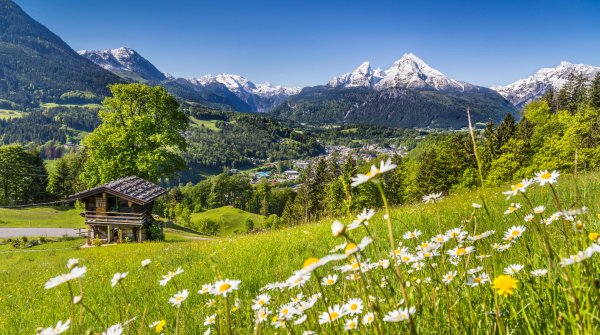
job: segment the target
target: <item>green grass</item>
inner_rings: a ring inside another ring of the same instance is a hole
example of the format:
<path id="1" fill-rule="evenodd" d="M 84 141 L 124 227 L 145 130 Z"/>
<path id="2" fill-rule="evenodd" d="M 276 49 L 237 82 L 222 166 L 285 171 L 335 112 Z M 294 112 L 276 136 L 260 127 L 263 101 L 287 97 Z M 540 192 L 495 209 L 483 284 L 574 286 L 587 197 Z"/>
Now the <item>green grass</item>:
<path id="1" fill-rule="evenodd" d="M 0 228 L 20 228 L 24 227 L 37 228 L 78 228 L 85 227 L 83 218 L 78 214 L 82 211 L 68 207 L 36 207 L 34 208 L 12 209 L 0 208 Z"/>
<path id="2" fill-rule="evenodd" d="M 39 107 L 49 109 L 60 107 L 79 107 L 90 108 L 99 109 L 103 106 L 100 104 L 93 103 L 81 104 L 68 104 L 48 103 L 43 103 L 39 105 L 41 106 Z"/>
<path id="3" fill-rule="evenodd" d="M 439 257 L 428 262 L 422 271 L 410 272 L 411 266 L 402 263 L 400 272 L 411 285 L 406 288 L 410 304 L 415 307 L 414 324 L 419 334 L 492 334 L 593 333 L 599 330 L 598 310 L 599 294 L 593 283 L 600 271 L 598 255 L 580 265 L 553 268 L 553 276 L 536 279 L 529 275 L 529 270 L 548 267 L 542 236 L 547 236 L 559 256 L 564 257 L 588 246 L 587 232 L 599 230 L 597 214 L 600 210 L 600 174 L 587 174 L 578 181 L 582 202 L 577 204 L 572 178 L 562 176 L 557 187 L 564 208 L 588 206 L 589 214 L 580 216 L 586 233 L 577 233 L 568 225 L 565 240 L 560 222 L 553 223 L 543 232 L 537 232 L 533 223 L 525 223 L 523 216 L 529 212 L 525 198 L 519 196 L 509 200 L 501 193 L 507 187 L 463 192 L 450 196 L 435 204 L 415 204 L 394 208 L 391 212 L 395 242 L 402 242 L 414 252 L 417 240 L 402 240 L 402 233 L 416 229 L 422 231 L 421 241 L 461 225 L 470 233 L 495 229 L 497 234 L 475 243 L 475 253 L 464 258 L 457 268 L 450 264 L 445 252 L 457 245 L 452 239 L 443 247 Z M 210 296 L 196 294 L 202 284 L 214 282 L 216 278 L 234 278 L 242 281 L 239 290 L 230 295 L 229 304 L 236 298 L 241 299 L 240 311 L 232 313 L 232 326 L 237 334 L 253 334 L 252 300 L 265 284 L 286 279 L 309 257 L 321 257 L 344 239 L 331 237 L 331 218 L 312 224 L 270 232 L 204 241 L 127 244 L 101 248 L 41 252 L 0 254 L 0 281 L 3 285 L 0 297 L 0 334 L 33 333 L 38 326 L 48 327 L 71 317 L 71 305 L 67 285 L 44 291 L 43 285 L 49 279 L 67 271 L 65 265 L 69 258 L 77 258 L 88 270 L 83 279 L 84 303 L 101 317 L 100 323 L 84 312 L 83 328 L 99 334 L 109 325 L 137 315 L 132 333 L 155 333 L 146 326 L 155 320 L 167 320 L 167 334 L 173 334 L 177 318 L 179 334 L 201 334 L 206 328 L 203 324 L 205 317 L 217 312 L 224 332 L 224 299 L 218 298 L 216 307 L 205 306 Z M 331 300 L 326 304 L 321 300 L 307 312 L 309 320 L 298 326 L 290 325 L 295 335 L 317 327 L 315 317 L 327 306 L 364 296 L 362 281 L 348 281 L 329 264 L 315 272 L 320 275 L 338 273 L 339 281 L 335 286 L 323 288 L 323 293 Z M 513 296 L 503 297 L 496 295 L 489 284 L 473 288 L 465 286 L 466 269 L 481 265 L 492 279 L 501 274 L 503 268 L 514 263 L 524 264 L 527 268 L 515 276 L 520 280 Z M 378 268 L 365 273 L 369 294 L 379 298 L 377 305 L 383 315 L 395 307 L 402 297 L 392 268 L 385 270 Z M 380 209 L 368 226 L 375 241 L 364 250 L 371 262 L 389 257 L 388 231 Z M 312 294 L 319 292 L 314 277 L 302 288 L 270 293 L 273 298 L 268 308 L 273 311 L 299 293 Z M 502 242 L 503 232 L 512 225 L 527 225 L 527 231 L 511 248 L 501 253 L 491 250 L 491 243 Z M 548 187 L 534 186 L 526 192 L 533 205 L 545 204 L 548 215 L 555 211 L 553 195 Z M 130 305 L 125 316 L 123 288 L 109 286 L 114 272 L 129 272 L 123 283 Z M 382 334 L 404 334 L 409 332 L 408 321 L 396 323 L 381 323 Z M 191 293 L 179 310 L 168 303 L 169 297 L 185 287 Z M 181 266 L 185 271 L 164 287 L 157 284 L 161 276 Z M 323 325 L 320 334 L 342 334 L 344 318 L 329 325 Z M 269 319 L 262 326 L 262 334 L 288 334 L 285 328 L 273 329 Z M 511 215 L 503 215 L 510 202 L 520 201 L 524 208 Z M 455 269 L 459 274 L 449 285 L 441 284 L 441 275 Z M 474 210 L 470 204 L 484 198 L 489 216 L 485 209 Z M 348 233 L 353 239 L 360 240 L 366 231 L 358 228 Z M 148 269 L 140 268 L 140 262 L 147 257 L 153 261 Z M 375 333 L 371 325 L 354 334 Z M 490 258 L 478 261 L 472 255 L 491 254 Z M 385 288 L 378 288 L 383 277 L 390 282 Z M 501 324 L 495 317 L 497 301 Z M 427 277 L 432 277 L 432 284 L 424 284 Z M 140 325 L 145 309 L 148 313 Z M 348 223 L 351 218 L 339 218 Z"/>
<path id="4" fill-rule="evenodd" d="M 194 126 L 198 127 L 203 126 L 208 129 L 212 130 L 216 132 L 221 131 L 219 130 L 221 129 L 216 126 L 216 120 L 201 120 L 196 118 L 192 116 L 190 116 L 190 123 Z"/>
<path id="5" fill-rule="evenodd" d="M 194 223 L 204 219 L 208 219 L 218 223 L 222 226 L 219 235 L 224 236 L 235 234 L 235 232 L 245 232 L 246 230 L 245 223 L 248 218 L 253 221 L 256 227 L 262 227 L 265 217 L 260 215 L 251 213 L 229 206 L 226 206 L 214 209 L 211 209 L 201 213 L 196 213 L 192 214 L 191 221 Z"/>
<path id="6" fill-rule="evenodd" d="M 24 116 L 26 113 L 22 111 L 14 110 L 0 109 L 0 119 L 4 120 L 8 120 L 16 118 L 20 118 Z"/>

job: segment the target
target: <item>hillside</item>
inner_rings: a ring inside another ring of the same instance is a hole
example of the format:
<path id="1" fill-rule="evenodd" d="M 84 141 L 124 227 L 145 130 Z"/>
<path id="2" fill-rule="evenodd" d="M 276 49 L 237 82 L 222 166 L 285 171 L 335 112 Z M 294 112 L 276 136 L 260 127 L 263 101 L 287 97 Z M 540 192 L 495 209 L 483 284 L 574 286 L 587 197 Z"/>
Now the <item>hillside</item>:
<path id="1" fill-rule="evenodd" d="M 175 327 L 175 314 L 186 320 L 185 331 L 197 333 L 205 332 L 204 319 L 216 311 L 204 305 L 212 296 L 194 294 L 205 283 L 214 282 L 216 276 L 241 280 L 240 288 L 231 295 L 241 299 L 240 312 L 232 313 L 233 327 L 240 332 L 251 331 L 254 324 L 251 308 L 252 300 L 267 283 L 286 280 L 309 257 L 320 257 L 342 241 L 331 236 L 331 218 L 321 222 L 255 235 L 180 243 L 158 243 L 126 244 L 103 248 L 76 250 L 54 250 L 49 253 L 4 253 L 0 268 L 0 279 L 9 295 L 0 300 L 0 333 L 33 332 L 37 326 L 46 326 L 69 317 L 69 306 L 60 302 L 69 300 L 67 289 L 63 286 L 45 291 L 42 286 L 47 280 L 64 272 L 67 259 L 76 258 L 89 269 L 83 279 L 87 306 L 107 316 L 110 325 L 119 319 L 117 291 L 107 289 L 115 272 L 130 272 L 123 282 L 134 313 L 143 310 L 144 301 L 148 302 L 148 319 L 153 320 L 165 319 L 169 327 Z M 449 196 L 435 204 L 416 204 L 395 208 L 391 212 L 396 240 L 413 250 L 419 240 L 402 239 L 404 232 L 418 230 L 423 232 L 422 241 L 456 227 L 477 212 L 477 231 L 495 230 L 497 234 L 476 243 L 476 255 L 490 253 L 491 257 L 479 262 L 473 256 L 465 267 L 483 266 L 492 278 L 502 273 L 503 268 L 513 263 L 523 263 L 527 268 L 518 274 L 520 280 L 514 294 L 498 299 L 503 309 L 521 308 L 521 313 L 508 313 L 501 318 L 514 332 L 529 333 L 522 317 L 527 316 L 531 327 L 552 333 L 573 330 L 576 325 L 552 321 L 549 299 L 553 297 L 570 317 L 575 317 L 572 309 L 567 309 L 566 284 L 560 277 L 556 278 L 556 285 L 548 286 L 548 276 L 537 278 L 530 275 L 530 270 L 547 266 L 542 243 L 534 227 L 529 223 L 523 236 L 508 250 L 501 252 L 491 250 L 492 242 L 502 242 L 502 232 L 511 226 L 523 224 L 522 217 L 531 210 L 524 208 L 516 214 L 503 215 L 508 205 L 520 198 L 507 199 L 501 193 L 506 187 L 467 192 Z M 443 268 L 436 272 L 430 267 L 412 273 L 407 279 L 411 284 L 407 289 L 417 308 L 415 321 L 420 333 L 484 333 L 494 326 L 494 317 L 482 319 L 481 323 L 471 323 L 470 306 L 477 310 L 494 305 L 493 291 L 489 282 L 473 288 L 465 286 L 467 276 L 462 269 L 448 286 L 441 282 L 441 273 L 455 269 L 441 255 L 439 263 Z M 584 175 L 578 180 L 583 202 L 594 216 L 599 212 L 600 174 Z M 375 240 L 367 249 L 371 257 L 389 258 L 386 226 L 379 210 L 369 225 Z M 167 287 L 157 286 L 160 276 L 179 267 L 185 271 L 175 278 L 178 289 L 185 288 L 192 292 L 181 309 L 173 308 L 167 301 L 177 290 L 170 282 Z M 345 279 L 343 274 L 338 277 L 338 286 L 322 288 L 325 294 L 336 300 L 351 297 L 358 288 L 358 283 Z M 556 211 L 547 188 L 534 187 L 526 192 L 533 203 L 546 205 L 548 214 Z M 564 204 L 573 203 L 572 178 L 562 177 L 556 186 Z M 569 254 L 563 248 L 564 239 L 559 226 L 551 225 L 549 236 L 563 258 Z M 266 291 L 279 301 L 287 301 L 301 290 Z M 83 326 L 99 333 L 107 328 L 86 315 Z M 398 286 L 390 270 L 375 269 L 368 273 L 379 281 L 382 273 L 388 273 L 393 288 Z M 579 298 L 597 294 L 579 287 L 581 278 L 573 277 Z M 385 324 L 397 333 L 408 332 L 407 322 Z M 312 279 L 303 287 L 302 292 L 313 293 L 317 286 Z M 319 301 L 308 313 L 314 315 L 327 309 Z M 487 209 L 474 210 L 471 204 L 484 198 Z M 321 327 L 334 327 L 339 334 L 344 324 L 342 320 Z M 270 334 L 278 332 L 268 323 L 263 323 L 263 333 Z M 585 230 L 598 231 L 599 224 L 591 219 Z M 329 265 L 319 270 L 320 276 L 336 272 Z M 148 300 L 148 292 L 136 283 L 145 283 L 149 280 L 152 289 Z M 593 271 L 598 271 L 598 259 L 586 260 Z M 139 267 L 143 259 L 151 259 L 149 271 Z M 587 237 L 568 230 L 571 237 L 581 236 L 583 245 L 588 245 Z M 452 300 L 445 294 L 422 294 L 423 292 L 452 292 Z M 451 311 L 452 323 L 446 322 L 447 307 Z M 401 268 L 405 276 L 411 267 L 404 263 Z M 269 309 L 278 310 L 278 302 L 271 302 Z M 464 228 L 471 234 L 474 228 L 469 222 Z M 427 282 L 424 278 L 437 274 L 433 281 Z M 586 316 L 585 325 L 593 326 L 593 322 Z M 311 322 L 297 328 L 310 329 Z M 573 269 L 585 269 L 574 264 Z"/>
<path id="2" fill-rule="evenodd" d="M 121 82 L 121 79 L 80 56 L 55 34 L 26 14 L 20 7 L 10 0 L 0 0 L 0 108 L 13 108 L 17 106 L 37 106 L 38 102 L 58 101 L 63 94 L 73 91 L 87 91 L 96 95 L 92 100 L 99 101 L 100 97 L 108 93 L 107 84 Z"/>
<path id="3" fill-rule="evenodd" d="M 199 213 L 192 214 L 191 220 L 192 226 L 197 225 L 204 220 L 210 220 L 219 226 L 218 236 L 227 236 L 234 235 L 239 233 L 246 232 L 246 228 L 245 224 L 247 219 L 252 220 L 256 228 L 262 227 L 265 217 L 260 215 L 251 213 L 229 206 L 226 206 L 218 208 L 212 209 Z"/>

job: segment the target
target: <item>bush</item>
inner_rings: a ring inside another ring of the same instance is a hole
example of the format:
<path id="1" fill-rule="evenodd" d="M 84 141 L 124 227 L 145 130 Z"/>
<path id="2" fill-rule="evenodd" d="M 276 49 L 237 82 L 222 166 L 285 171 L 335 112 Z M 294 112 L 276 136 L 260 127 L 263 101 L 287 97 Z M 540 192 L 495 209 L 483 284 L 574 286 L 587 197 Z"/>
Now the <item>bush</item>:
<path id="1" fill-rule="evenodd" d="M 164 241 L 165 238 L 164 233 L 160 225 L 156 223 L 150 225 L 147 229 L 148 236 L 149 240 L 156 241 Z"/>
<path id="2" fill-rule="evenodd" d="M 205 234 L 212 235 L 217 235 L 220 230 L 220 224 L 208 218 L 204 218 L 192 223 L 192 228 L 197 231 Z"/>
<path id="3" fill-rule="evenodd" d="M 101 239 L 99 238 L 95 238 L 93 241 L 93 245 L 97 247 L 101 246 L 103 244 Z"/>
<path id="4" fill-rule="evenodd" d="M 251 232 L 254 228 L 254 223 L 252 219 L 248 218 L 247 218 L 245 222 L 246 233 L 247 232 Z"/>
<path id="5" fill-rule="evenodd" d="M 275 214 L 271 214 L 265 221 L 265 227 L 271 229 L 278 228 L 281 224 L 281 219 Z"/>

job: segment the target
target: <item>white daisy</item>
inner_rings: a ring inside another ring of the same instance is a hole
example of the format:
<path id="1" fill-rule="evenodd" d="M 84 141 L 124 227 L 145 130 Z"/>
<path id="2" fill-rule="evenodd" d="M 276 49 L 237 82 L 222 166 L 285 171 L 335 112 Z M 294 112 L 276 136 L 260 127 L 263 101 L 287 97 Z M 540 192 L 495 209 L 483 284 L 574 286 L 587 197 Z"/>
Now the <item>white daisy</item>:
<path id="1" fill-rule="evenodd" d="M 146 259 L 142 261 L 141 264 L 142 267 L 147 267 L 151 262 L 151 260 L 150 259 Z"/>
<path id="2" fill-rule="evenodd" d="M 375 317 L 374 313 L 370 312 L 366 313 L 362 319 L 362 324 L 365 325 L 369 325 L 374 322 Z"/>
<path id="3" fill-rule="evenodd" d="M 174 278 L 175 276 L 180 274 L 184 272 L 184 270 L 180 267 L 174 272 L 169 271 L 167 274 L 162 276 L 163 279 L 159 281 L 160 286 L 166 286 L 168 282 Z"/>
<path id="4" fill-rule="evenodd" d="M 111 280 L 111 287 L 114 287 L 122 280 L 128 275 L 128 272 L 123 272 L 125 273 L 115 273 L 112 279 Z"/>
<path id="5" fill-rule="evenodd" d="M 106 330 L 106 331 L 101 334 L 103 335 L 121 335 L 123 332 L 123 328 L 121 324 L 119 323 L 116 324 L 111 326 Z"/>
<path id="6" fill-rule="evenodd" d="M 440 193 L 434 193 L 426 195 L 422 197 L 422 201 L 427 204 L 428 203 L 434 203 L 440 201 L 442 198 L 442 192 L 438 192 Z"/>
<path id="7" fill-rule="evenodd" d="M 59 320 L 56 325 L 56 326 L 52 327 L 52 326 L 46 328 L 42 328 L 37 331 L 36 334 L 43 335 L 51 335 L 60 334 L 68 330 L 70 326 L 70 320 L 66 320 L 63 324 L 62 320 Z"/>
<path id="8" fill-rule="evenodd" d="M 352 298 L 354 299 L 349 299 L 347 303 L 343 306 L 343 308 L 348 315 L 354 315 L 361 314 L 363 310 L 363 303 L 362 299 L 358 298 Z"/>
<path id="9" fill-rule="evenodd" d="M 447 254 L 453 257 L 459 257 L 472 253 L 475 249 L 474 247 L 470 246 L 465 247 L 461 246 L 458 246 L 453 249 L 449 250 L 447 250 Z"/>
<path id="10" fill-rule="evenodd" d="M 337 304 L 332 307 L 328 307 L 328 311 L 326 312 L 322 312 L 319 316 L 319 323 L 322 324 L 329 323 L 334 321 L 345 315 L 343 308 L 339 305 L 338 306 Z"/>
<path id="11" fill-rule="evenodd" d="M 508 275 L 512 275 L 516 274 L 521 271 L 524 267 L 523 265 L 519 264 L 512 264 L 510 265 L 504 269 L 504 274 Z"/>
<path id="12" fill-rule="evenodd" d="M 506 241 L 512 241 L 517 239 L 522 236 L 523 233 L 526 229 L 526 227 L 522 225 L 518 226 L 513 226 L 508 229 L 505 233 L 503 239 Z"/>
<path id="13" fill-rule="evenodd" d="M 508 200 L 511 196 L 515 196 L 519 193 L 525 193 L 527 188 L 527 187 L 531 185 L 533 181 L 529 179 L 523 179 L 521 182 L 514 185 L 511 185 L 511 190 L 503 192 L 503 194 L 507 195 Z"/>
<path id="14" fill-rule="evenodd" d="M 75 258 L 70 258 L 72 259 L 69 259 L 66 266 L 70 270 L 74 267 L 78 265 L 79 265 L 79 260 Z"/>
<path id="15" fill-rule="evenodd" d="M 336 220 L 335 220 L 332 225 L 331 228 L 333 236 L 337 237 L 342 235 L 345 231 L 345 225 L 340 222 Z"/>
<path id="16" fill-rule="evenodd" d="M 216 282 L 213 286 L 213 288 L 211 292 L 213 295 L 221 295 L 225 297 L 230 293 L 235 290 L 237 290 L 241 282 L 240 280 L 236 280 L 224 279 L 226 280 L 221 280 Z"/>
<path id="17" fill-rule="evenodd" d="M 337 282 L 338 278 L 338 276 L 334 274 L 333 275 L 329 275 L 323 278 L 321 284 L 324 286 L 329 286 L 333 285 Z"/>
<path id="18" fill-rule="evenodd" d="M 544 170 L 535 174 L 535 176 L 534 180 L 540 184 L 540 186 L 544 186 L 546 184 L 553 184 L 557 182 L 557 178 L 560 176 L 559 172 L 555 170 L 551 172 L 548 172 L 548 170 Z"/>
<path id="19" fill-rule="evenodd" d="M 49 289 L 72 280 L 82 277 L 87 271 L 87 267 L 81 267 L 75 266 L 70 272 L 66 274 L 62 274 L 47 281 L 44 286 L 45 289 Z"/>
<path id="20" fill-rule="evenodd" d="M 457 271 L 451 271 L 447 273 L 442 277 L 442 282 L 446 284 L 447 286 L 457 275 Z"/>
<path id="21" fill-rule="evenodd" d="M 539 206 L 538 206 L 533 209 L 534 213 L 537 214 L 542 214 L 545 210 L 545 206 L 541 206 L 543 205 Z"/>
<path id="22" fill-rule="evenodd" d="M 252 309 L 257 310 L 264 308 L 265 305 L 269 304 L 269 302 L 271 298 L 269 294 L 262 294 L 258 296 L 253 300 L 253 304 Z"/>
<path id="23" fill-rule="evenodd" d="M 533 276 L 538 277 L 545 276 L 547 274 L 548 270 L 546 269 L 534 269 L 536 270 L 532 270 L 531 273 Z"/>
<path id="24" fill-rule="evenodd" d="M 409 309 L 405 308 L 400 308 L 396 310 L 390 311 L 383 319 L 383 321 L 388 322 L 399 322 L 407 320 L 410 318 L 410 315 L 414 314 L 416 310 L 414 307 L 410 307 Z"/>
<path id="25" fill-rule="evenodd" d="M 204 320 L 204 325 L 207 326 L 212 325 L 216 323 L 216 314 L 212 314 L 212 315 L 206 317 L 205 322 Z"/>
<path id="26" fill-rule="evenodd" d="M 372 179 L 377 177 L 381 174 L 391 170 L 397 167 L 395 164 L 392 164 L 390 158 L 386 161 L 380 161 L 380 167 L 378 168 L 374 165 L 372 165 L 370 171 L 366 174 L 357 174 L 357 176 L 351 178 L 352 180 L 351 187 L 355 187 L 359 185 L 367 182 Z"/>
<path id="27" fill-rule="evenodd" d="M 468 278 L 467 283 L 468 286 L 475 287 L 490 282 L 490 279 L 487 273 L 483 272 L 484 273 L 473 275 L 472 277 Z"/>
<path id="28" fill-rule="evenodd" d="M 345 330 L 356 330 L 358 327 L 358 319 L 359 318 L 355 317 L 354 318 L 346 320 L 344 327 Z"/>
<path id="29" fill-rule="evenodd" d="M 183 290 L 177 293 L 172 297 L 169 300 L 169 301 L 172 305 L 173 306 L 178 308 L 181 306 L 182 302 L 186 300 L 189 294 L 189 291 L 186 289 Z"/>

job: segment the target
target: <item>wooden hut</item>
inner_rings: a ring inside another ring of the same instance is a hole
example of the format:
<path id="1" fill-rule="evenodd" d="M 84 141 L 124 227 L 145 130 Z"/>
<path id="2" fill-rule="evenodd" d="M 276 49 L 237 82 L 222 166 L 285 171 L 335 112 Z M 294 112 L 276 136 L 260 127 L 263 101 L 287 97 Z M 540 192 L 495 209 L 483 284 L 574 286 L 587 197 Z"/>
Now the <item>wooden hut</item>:
<path id="1" fill-rule="evenodd" d="M 136 176 L 130 176 L 112 181 L 108 183 L 70 196 L 67 201 L 81 201 L 85 206 L 85 210 L 82 214 L 88 227 L 88 243 L 99 237 L 104 243 L 121 242 L 128 239 L 132 241 L 143 241 L 148 239 L 147 228 L 156 223 L 152 215 L 152 211 L 155 199 L 167 192 L 161 187 Z"/>

